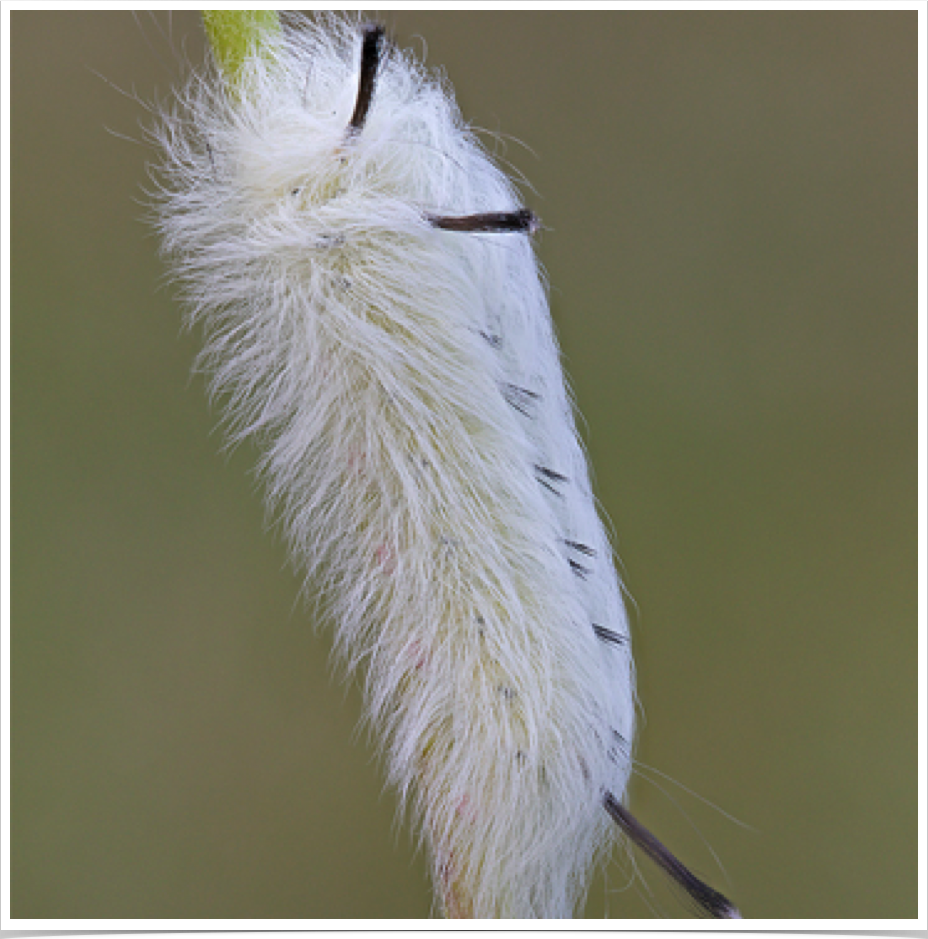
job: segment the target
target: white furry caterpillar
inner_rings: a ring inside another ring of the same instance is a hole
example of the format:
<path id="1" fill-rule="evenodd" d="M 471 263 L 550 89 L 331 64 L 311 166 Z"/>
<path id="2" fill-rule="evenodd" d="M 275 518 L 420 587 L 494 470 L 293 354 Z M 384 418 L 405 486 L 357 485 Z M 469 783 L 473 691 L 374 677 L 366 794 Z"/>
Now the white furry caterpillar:
<path id="1" fill-rule="evenodd" d="M 568 918 L 585 893 L 589 870 L 616 838 L 613 822 L 673 874 L 713 916 L 737 915 L 729 903 L 681 867 L 620 805 L 633 762 L 634 680 L 627 623 L 607 537 L 596 512 L 530 235 L 538 223 L 465 127 L 449 95 L 407 55 L 386 55 L 382 28 L 331 17 L 270 39 L 246 57 L 234 89 L 213 77 L 195 78 L 157 132 L 166 155 L 159 204 L 164 243 L 195 320 L 205 323 L 209 340 L 204 356 L 216 390 L 227 394 L 232 438 L 259 437 L 270 503 L 283 519 L 292 552 L 323 597 L 336 627 L 337 647 L 351 667 L 364 664 L 367 715 L 381 735 L 391 781 L 418 810 L 443 913 L 451 917 Z"/>

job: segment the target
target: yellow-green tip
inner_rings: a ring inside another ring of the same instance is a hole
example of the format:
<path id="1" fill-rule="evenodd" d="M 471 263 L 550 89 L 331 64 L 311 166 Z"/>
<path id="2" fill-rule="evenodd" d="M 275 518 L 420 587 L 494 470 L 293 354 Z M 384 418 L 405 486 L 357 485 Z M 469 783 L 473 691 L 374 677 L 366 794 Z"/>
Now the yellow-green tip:
<path id="1" fill-rule="evenodd" d="M 273 10 L 204 10 L 201 15 L 216 63 L 231 85 L 238 81 L 244 63 L 250 54 L 261 49 L 262 44 L 272 41 L 279 36 L 281 28 L 277 12 Z"/>

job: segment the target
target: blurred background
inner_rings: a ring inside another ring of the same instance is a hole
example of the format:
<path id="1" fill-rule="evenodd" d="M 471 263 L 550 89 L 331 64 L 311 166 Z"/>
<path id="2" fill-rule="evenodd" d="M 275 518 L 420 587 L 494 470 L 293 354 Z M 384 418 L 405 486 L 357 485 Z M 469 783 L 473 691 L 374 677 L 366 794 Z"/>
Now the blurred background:
<path id="1" fill-rule="evenodd" d="M 533 183 L 525 198 L 547 225 L 539 243 L 565 358 L 583 415 L 599 496 L 614 525 L 634 610 L 634 638 L 644 713 L 638 755 L 646 771 L 631 784 L 632 811 L 693 868 L 734 898 L 749 918 L 904 918 L 917 916 L 916 329 L 916 12 L 385 13 L 397 42 L 445 69 L 468 120 L 492 133 L 486 143 Z M 195 13 L 12 13 L 12 374 L 13 430 L 12 705 L 12 916 L 19 918 L 425 918 L 431 905 L 425 868 L 358 724 L 359 692 L 333 680 L 327 633 L 315 633 L 279 539 L 268 530 L 247 447 L 227 456 L 200 378 L 190 374 L 200 337 L 185 333 L 143 212 L 148 148 L 140 142 L 145 102 L 167 95 L 186 61 L 202 62 L 205 42 Z M 594 880 L 587 917 L 683 917 L 689 914 L 644 857 L 638 874 L 619 858 Z"/>

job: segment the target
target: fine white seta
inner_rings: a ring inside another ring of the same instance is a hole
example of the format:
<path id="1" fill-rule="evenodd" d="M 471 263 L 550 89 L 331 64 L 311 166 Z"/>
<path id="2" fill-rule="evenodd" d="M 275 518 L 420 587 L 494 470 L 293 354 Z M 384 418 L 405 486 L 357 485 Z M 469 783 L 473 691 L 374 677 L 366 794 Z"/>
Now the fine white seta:
<path id="1" fill-rule="evenodd" d="M 570 918 L 584 898 L 592 869 L 624 835 L 666 869 L 710 916 L 738 916 L 730 902 L 695 878 L 630 815 L 622 802 L 633 761 L 635 694 L 629 628 L 609 542 L 596 508 L 532 241 L 538 222 L 465 125 L 448 90 L 409 55 L 389 47 L 381 27 L 331 15 L 282 33 L 246 58 L 235 87 L 213 73 L 193 77 L 154 131 L 164 154 L 156 196 L 160 232 L 191 317 L 208 336 L 202 360 L 224 402 L 231 440 L 257 439 L 269 504 L 283 525 L 292 555 L 334 626 L 337 651 L 363 677 L 367 717 L 382 747 L 390 781 L 419 821 L 442 915 L 459 918 Z"/>

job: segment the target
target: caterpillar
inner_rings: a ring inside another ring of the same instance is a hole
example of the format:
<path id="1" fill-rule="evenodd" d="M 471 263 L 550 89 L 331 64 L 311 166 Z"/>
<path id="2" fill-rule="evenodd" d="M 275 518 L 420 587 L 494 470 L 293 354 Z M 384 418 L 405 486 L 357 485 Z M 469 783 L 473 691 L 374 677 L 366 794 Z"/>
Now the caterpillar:
<path id="1" fill-rule="evenodd" d="M 438 910 L 450 918 L 569 918 L 585 896 L 591 870 L 624 836 L 668 871 L 706 913 L 720 917 L 739 916 L 729 901 L 693 876 L 628 811 L 622 802 L 633 763 L 635 684 L 629 627 L 610 543 L 597 512 L 532 239 L 541 224 L 466 125 L 450 92 L 413 57 L 391 46 L 381 25 L 328 14 L 293 29 L 269 30 L 243 56 L 234 79 L 216 70 L 193 76 L 153 128 L 162 156 L 154 198 L 163 247 L 192 323 L 202 324 L 207 340 L 200 359 L 224 405 L 230 441 L 257 440 L 269 507 L 281 521 L 290 551 L 334 630 L 336 651 L 348 669 L 362 674 L 366 715 L 380 742 L 389 782 L 416 817 L 430 863 Z"/>

